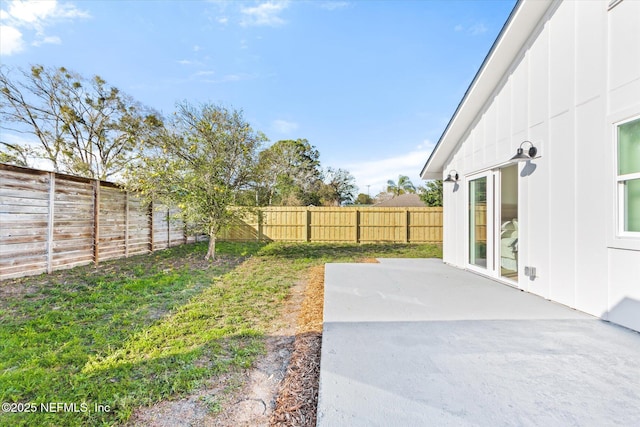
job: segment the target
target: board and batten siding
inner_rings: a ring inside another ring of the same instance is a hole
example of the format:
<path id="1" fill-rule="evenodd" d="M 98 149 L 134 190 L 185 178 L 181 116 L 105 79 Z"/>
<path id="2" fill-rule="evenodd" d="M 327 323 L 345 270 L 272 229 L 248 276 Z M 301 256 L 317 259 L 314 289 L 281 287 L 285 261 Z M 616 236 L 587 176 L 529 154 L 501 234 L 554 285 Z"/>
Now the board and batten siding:
<path id="1" fill-rule="evenodd" d="M 616 204 L 614 123 L 640 113 L 640 2 L 624 0 L 611 7 L 604 1 L 565 1 L 553 3 L 469 128 L 445 166 L 445 172 L 454 169 L 461 173 L 460 189 L 454 192 L 445 185 L 444 246 L 444 261 L 462 268 L 466 267 L 467 175 L 504 165 L 524 140 L 533 141 L 539 149 L 540 158 L 528 165 L 521 164 L 519 184 L 520 265 L 537 267 L 537 277 L 532 281 L 520 271 L 518 287 L 588 313 L 640 331 L 640 251 L 614 238 Z"/>

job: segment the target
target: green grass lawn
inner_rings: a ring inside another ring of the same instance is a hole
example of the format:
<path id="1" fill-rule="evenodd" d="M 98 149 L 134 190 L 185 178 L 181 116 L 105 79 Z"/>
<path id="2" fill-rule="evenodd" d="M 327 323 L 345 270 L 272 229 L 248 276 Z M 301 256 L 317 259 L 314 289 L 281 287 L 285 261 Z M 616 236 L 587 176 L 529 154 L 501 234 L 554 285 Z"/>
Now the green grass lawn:
<path id="1" fill-rule="evenodd" d="M 367 257 L 441 257 L 440 248 L 430 245 L 403 245 L 241 244 L 221 243 L 217 245 L 218 260 L 212 263 L 203 261 L 207 243 L 201 243 L 136 257 L 102 263 L 98 268 L 86 266 L 46 275 L 1 282 L 0 319 L 0 402 L 13 404 L 8 410 L 38 409 L 35 413 L 10 413 L 4 406 L 0 418 L 0 426 L 59 426 L 110 425 L 126 422 L 135 407 L 182 396 L 218 374 L 249 367 L 263 351 L 263 337 L 290 288 L 303 277 L 309 267 L 328 262 L 348 262 Z"/>

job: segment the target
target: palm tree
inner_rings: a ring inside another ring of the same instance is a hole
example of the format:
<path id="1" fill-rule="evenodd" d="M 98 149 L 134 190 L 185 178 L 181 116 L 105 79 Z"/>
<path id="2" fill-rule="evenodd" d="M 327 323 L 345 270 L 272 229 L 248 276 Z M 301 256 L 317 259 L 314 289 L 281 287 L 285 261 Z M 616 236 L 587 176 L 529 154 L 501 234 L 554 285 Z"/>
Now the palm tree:
<path id="1" fill-rule="evenodd" d="M 387 180 L 387 192 L 392 194 L 396 196 L 407 193 L 413 194 L 417 191 L 415 187 L 408 176 L 400 175 L 399 176 L 397 184 L 392 180 Z"/>

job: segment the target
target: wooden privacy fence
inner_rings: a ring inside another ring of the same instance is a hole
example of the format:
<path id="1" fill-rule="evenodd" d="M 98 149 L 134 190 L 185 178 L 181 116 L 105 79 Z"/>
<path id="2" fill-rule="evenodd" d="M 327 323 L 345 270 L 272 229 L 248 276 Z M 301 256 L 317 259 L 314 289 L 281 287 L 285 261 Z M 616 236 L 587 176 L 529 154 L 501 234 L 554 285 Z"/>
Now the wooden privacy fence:
<path id="1" fill-rule="evenodd" d="M 162 206 L 146 206 L 134 195 L 111 183 L 66 175 L 0 164 L 0 280 L 9 278 L 41 273 L 111 259 L 146 253 L 195 240 L 194 236 L 186 236 L 184 224 L 180 220 L 170 219 L 175 213 Z"/>
<path id="2" fill-rule="evenodd" d="M 197 238 L 187 234 L 184 222 L 179 219 L 179 211 L 156 205 L 148 206 L 133 194 L 112 183 L 49 172 L 0 164 L 0 280 L 68 268 L 89 263 L 147 253 L 185 243 L 195 242 Z M 244 219 L 223 232 L 218 240 L 239 241 L 359 242 L 442 243 L 442 208 L 310 207 L 267 207 L 246 215 Z"/>
<path id="3" fill-rule="evenodd" d="M 266 207 L 253 214 L 247 214 L 244 220 L 231 227 L 221 236 L 221 240 L 238 241 L 264 240 L 271 241 L 314 242 L 349 242 L 366 243 L 383 242 L 406 243 L 442 243 L 442 208 L 438 207 L 307 207 Z"/>

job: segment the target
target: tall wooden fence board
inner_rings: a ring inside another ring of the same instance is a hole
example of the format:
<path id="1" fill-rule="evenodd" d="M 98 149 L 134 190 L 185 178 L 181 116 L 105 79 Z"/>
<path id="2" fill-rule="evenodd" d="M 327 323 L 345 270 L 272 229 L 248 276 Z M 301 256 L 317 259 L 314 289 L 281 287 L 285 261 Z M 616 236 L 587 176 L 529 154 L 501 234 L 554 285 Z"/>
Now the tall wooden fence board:
<path id="1" fill-rule="evenodd" d="M 34 171 L 25 174 L 15 170 L 0 170 L 0 237 L 0 277 L 5 276 L 17 277 L 22 275 L 22 271 L 26 269 L 36 274 L 47 271 L 48 259 L 48 245 L 47 241 L 50 205 L 49 189 L 50 185 L 49 178 L 50 174 L 46 172 Z"/>
<path id="2" fill-rule="evenodd" d="M 127 256 L 148 253 L 151 249 L 151 220 L 149 207 L 134 195 L 129 193 L 128 204 L 128 235 Z"/>
<path id="3" fill-rule="evenodd" d="M 169 213 L 168 232 L 169 246 L 174 246 L 186 243 L 186 237 L 185 224 L 181 215 L 179 209 L 170 209 Z"/>
<path id="4" fill-rule="evenodd" d="M 53 220 L 53 251 L 52 268 L 69 267 L 93 262 L 93 216 L 94 192 L 92 183 L 85 180 L 80 180 L 69 177 L 59 176 L 55 179 L 54 211 Z"/>
<path id="5" fill-rule="evenodd" d="M 282 207 L 278 208 L 266 208 L 261 211 L 261 230 L 260 237 L 263 240 L 278 241 L 305 241 L 304 236 L 305 231 L 304 228 L 306 212 L 304 208 L 290 207 Z"/>
<path id="6" fill-rule="evenodd" d="M 98 241 L 99 253 L 99 260 L 104 260 L 125 257 L 126 223 L 126 193 L 116 187 L 112 187 L 101 185 L 100 190 L 99 217 L 99 237 Z"/>

